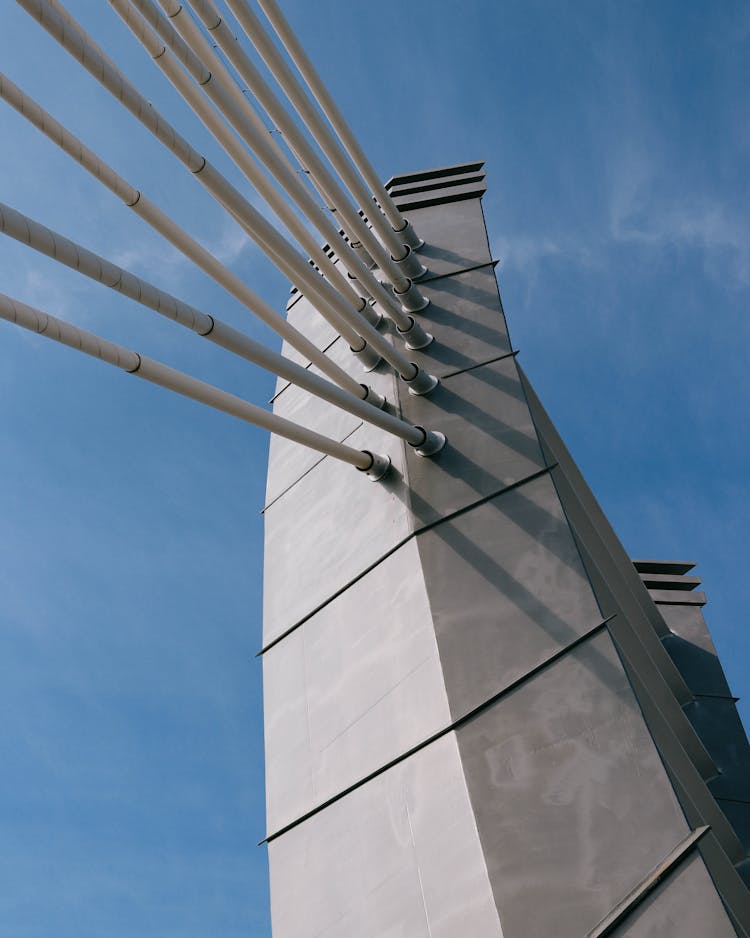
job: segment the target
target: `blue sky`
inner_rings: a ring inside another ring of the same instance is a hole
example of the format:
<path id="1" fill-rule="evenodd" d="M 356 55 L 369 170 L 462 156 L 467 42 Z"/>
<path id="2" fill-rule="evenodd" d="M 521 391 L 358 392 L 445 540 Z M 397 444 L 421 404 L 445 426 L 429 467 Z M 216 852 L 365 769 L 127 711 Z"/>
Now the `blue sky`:
<path id="1" fill-rule="evenodd" d="M 286 0 L 285 9 L 382 176 L 481 158 L 488 160 L 486 211 L 506 311 L 524 366 L 629 551 L 635 556 L 697 560 L 710 601 L 706 613 L 736 695 L 750 693 L 748 486 L 750 235 L 747 164 L 750 156 L 750 8 L 740 2 L 470 2 L 382 0 L 378 3 Z M 269 936 L 264 824 L 259 644 L 263 493 L 267 444 L 264 434 L 9 326 L 0 325 L 0 830 L 0 922 L 14 938 L 126 936 Z M 175 161 L 14 3 L 3 8 L 0 47 L 4 71 L 281 309 L 288 286 Z M 6 105 L 0 107 L 4 159 L 0 199 L 266 341 L 275 339 Z M 6 238 L 0 244 L 1 290 L 258 402 L 271 396 L 271 378 Z M 69 8 L 156 105 L 239 183 L 222 156 L 102 0 L 69 0 Z"/>

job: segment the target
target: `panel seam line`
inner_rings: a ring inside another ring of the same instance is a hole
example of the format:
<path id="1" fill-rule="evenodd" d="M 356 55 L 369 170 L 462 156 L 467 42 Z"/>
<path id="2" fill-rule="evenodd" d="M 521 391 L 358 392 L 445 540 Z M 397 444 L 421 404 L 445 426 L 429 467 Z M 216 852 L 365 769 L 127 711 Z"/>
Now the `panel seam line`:
<path id="1" fill-rule="evenodd" d="M 657 865 L 647 875 L 629 894 L 616 905 L 610 913 L 588 932 L 585 938 L 604 938 L 612 933 L 648 896 L 681 862 L 711 828 L 707 824 L 692 831 Z"/>
<path id="2" fill-rule="evenodd" d="M 260 657 L 300 627 L 343 593 L 411 540 L 480 506 L 506 493 L 548 474 L 558 463 L 544 467 L 529 475 L 466 505 L 409 533 L 324 601 L 279 635 L 266 644 L 256 653 L 255 657 Z"/>
<path id="3" fill-rule="evenodd" d="M 615 613 L 586 631 L 498 691 L 463 715 L 366 775 L 275 831 L 265 836 L 258 845 L 271 842 L 379 776 L 455 730 L 459 729 L 496 704 L 504 697 L 524 684 L 545 669 L 553 665 L 577 647 L 600 633 L 617 614 Z"/>

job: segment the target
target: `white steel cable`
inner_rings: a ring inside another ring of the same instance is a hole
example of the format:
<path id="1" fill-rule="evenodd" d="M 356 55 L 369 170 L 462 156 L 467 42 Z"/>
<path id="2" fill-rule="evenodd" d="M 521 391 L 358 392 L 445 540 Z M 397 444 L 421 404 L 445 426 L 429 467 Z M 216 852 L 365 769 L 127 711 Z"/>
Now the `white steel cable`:
<path id="1" fill-rule="evenodd" d="M 408 249 L 393 229 L 403 230 L 406 222 L 398 215 L 396 226 L 392 225 L 372 200 L 372 192 L 368 190 L 339 141 L 329 127 L 320 116 L 313 102 L 286 62 L 283 56 L 258 18 L 245 0 L 226 0 L 227 5 L 258 52 L 324 154 L 361 207 L 366 213 L 375 230 L 388 248 L 394 260 L 403 260 L 408 254 Z M 204 0 L 190 0 L 197 9 L 203 5 Z M 379 186 L 384 195 L 385 190 Z"/>
<path id="2" fill-rule="evenodd" d="M 190 15 L 178 3 L 169 23 L 151 3 L 143 15 L 200 88 L 213 102 L 268 171 L 328 242 L 350 273 L 379 304 L 396 326 L 410 349 L 424 348 L 432 340 L 402 307 L 394 294 L 387 290 L 352 246 L 345 240 L 327 212 L 322 211 L 252 107 L 247 97 L 239 89 L 234 79 Z M 413 287 L 406 301 L 409 312 L 417 312 L 424 307 L 424 299 Z"/>
<path id="3" fill-rule="evenodd" d="M 256 242 L 272 261 L 292 282 L 296 282 L 319 311 L 340 334 L 345 334 L 351 317 L 357 318 L 357 311 L 351 308 L 336 290 L 312 269 L 303 256 L 242 196 L 240 192 L 199 153 L 137 90 L 120 72 L 103 59 L 85 40 L 77 30 L 73 21 L 64 21 L 49 5 L 46 0 L 16 0 L 31 15 L 162 143 L 169 149 Z M 408 382 L 413 393 L 427 393 L 437 384 L 436 379 L 421 374 L 420 369 L 363 321 L 363 330 L 371 330 L 373 347 L 387 358 L 401 377 Z"/>
<path id="4" fill-rule="evenodd" d="M 0 318 L 84 353 L 121 369 L 128 373 L 224 412 L 290 440 L 345 462 L 374 476 L 378 469 L 390 465 L 388 458 L 355 449 L 265 410 L 253 404 L 191 376 L 104 339 L 95 334 L 0 293 Z"/>
<path id="5" fill-rule="evenodd" d="M 171 52 L 157 37 L 127 0 L 109 0 L 110 4 L 130 29 L 168 79 L 179 92 L 247 178 L 265 199 L 293 236 L 310 254 L 311 258 L 332 284 L 354 307 L 366 305 L 364 300 L 354 290 L 352 286 L 323 250 L 288 204 L 268 182 L 245 148 L 188 77 Z"/>
<path id="6" fill-rule="evenodd" d="M 429 432 L 414 426 L 345 391 L 324 378 L 271 350 L 225 323 L 217 317 L 188 304 L 108 260 L 8 206 L 0 201 L 0 232 L 20 242 L 95 281 L 176 322 L 208 340 L 285 379 L 327 402 L 401 438 L 414 447 L 423 447 L 429 436 Z M 382 399 L 375 398 L 377 403 L 382 404 Z"/>
<path id="7" fill-rule="evenodd" d="M 144 195 L 117 173 L 4 75 L 0 72 L 0 96 L 54 143 L 103 184 L 152 227 L 264 322 L 337 384 L 362 397 L 362 386 L 350 375 L 334 362 L 227 268 Z"/>
<path id="8" fill-rule="evenodd" d="M 252 93 L 287 140 L 292 149 L 310 171 L 313 181 L 322 188 L 324 196 L 337 210 L 350 240 L 361 241 L 400 295 L 411 287 L 426 305 L 423 297 L 363 220 L 359 213 L 292 119 L 237 41 L 234 35 L 212 5 L 202 0 L 194 6 L 197 12 Z M 131 0 L 158 30 L 157 20 L 152 21 L 154 3 L 150 0 Z M 159 0 L 162 6 L 177 17 L 181 5 L 174 0 Z"/>
<path id="9" fill-rule="evenodd" d="M 329 122 L 339 136 L 351 159 L 370 188 L 373 195 L 387 217 L 394 231 L 403 237 L 404 233 L 411 228 L 410 224 L 400 213 L 388 192 L 382 184 L 369 159 L 357 140 L 333 97 L 328 90 L 283 13 L 276 0 L 257 0 L 260 6 L 299 72 L 302 76 Z M 236 6 L 246 6 L 245 0 L 235 0 L 227 3 L 231 10 Z M 413 248 L 420 246 L 420 239 L 416 237 L 406 242 Z"/>
<path id="10" fill-rule="evenodd" d="M 192 147 L 107 59 L 103 59 L 96 49 L 89 45 L 72 17 L 63 18 L 51 8 L 47 0 L 16 0 L 19 4 L 34 18 L 156 137 L 185 165 L 251 236 L 268 255 L 300 289 L 304 285 L 306 293 L 316 295 L 323 308 L 319 310 L 340 333 L 347 330 L 342 322 L 341 309 L 327 307 L 321 300 L 315 280 L 322 281 L 312 270 L 306 260 L 296 253 L 285 239 L 218 173 L 208 163 L 205 157 Z M 356 335 L 349 329 L 350 344 L 358 345 Z M 331 288 L 330 300 L 340 295 Z"/>
<path id="11" fill-rule="evenodd" d="M 297 129 L 288 113 L 242 48 L 211 0 L 192 0 L 187 6 L 192 8 L 277 127 L 286 138 L 292 149 L 323 190 L 324 195 L 341 215 L 350 230 L 348 234 L 359 236 L 383 271 L 392 281 L 403 276 L 394 259 L 400 259 L 403 247 L 390 229 L 384 238 L 385 246 L 380 243 L 355 210 L 347 195 L 301 132 Z M 153 0 L 133 0 L 139 8 L 151 5 Z M 160 0 L 161 5 L 175 7 L 176 0 Z M 367 201 L 361 207 L 366 213 Z"/>
<path id="12" fill-rule="evenodd" d="M 166 47 L 127 0 L 108 0 L 113 7 L 166 76 L 187 102 L 297 240 L 305 249 L 329 281 L 344 297 L 355 312 L 371 311 L 369 305 L 354 290 L 350 282 L 316 240 L 278 190 L 273 186 L 236 136 L 206 99 L 204 91 L 225 115 L 229 111 L 236 129 L 244 131 L 243 137 L 251 136 L 257 148 L 265 148 L 266 160 L 273 161 L 273 152 L 267 141 L 268 135 L 258 135 L 221 86 L 202 73 L 198 66 L 192 71 L 193 77 L 203 82 L 198 88 L 190 79 L 172 51 Z M 394 319 L 409 348 L 424 348 L 431 338 L 412 319 L 391 306 L 385 309 Z M 322 233 L 331 240 L 338 237 L 338 232 L 328 218 L 317 207 L 312 198 L 290 169 L 291 181 L 308 201 L 306 208 L 314 217 Z M 357 333 L 344 335 L 357 355 L 365 351 L 367 340 L 373 349 L 379 340 L 357 320 L 351 324 Z M 382 343 L 377 354 L 387 358 L 391 347 Z M 196 57 L 191 53 L 187 58 L 192 61 Z M 372 359 L 372 352 L 367 352 L 368 359 Z M 365 315 L 371 326 L 375 324 Z"/>

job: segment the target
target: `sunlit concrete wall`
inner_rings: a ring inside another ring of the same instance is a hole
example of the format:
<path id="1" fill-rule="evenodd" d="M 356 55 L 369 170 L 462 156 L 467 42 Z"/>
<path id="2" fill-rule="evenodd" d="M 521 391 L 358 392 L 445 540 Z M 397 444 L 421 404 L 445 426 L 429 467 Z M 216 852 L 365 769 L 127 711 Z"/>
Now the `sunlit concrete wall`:
<path id="1" fill-rule="evenodd" d="M 665 646 L 672 632 L 641 578 L 612 533 L 520 369 L 506 329 L 481 209 L 482 163 L 396 178 L 390 189 L 426 242 L 419 255 L 430 271 L 420 286 L 432 302 L 420 319 L 437 341 L 413 360 L 442 379 L 430 397 L 414 398 L 385 368 L 365 376 L 409 421 L 445 432 L 449 446 L 435 459 L 422 459 L 400 441 L 279 383 L 273 410 L 356 446 L 390 454 L 394 467 L 388 480 L 374 484 L 357 471 L 278 439 L 272 440 L 267 491 L 263 662 L 267 769 L 267 822 L 274 938 L 456 938 L 505 938 L 678 935 L 699 938 L 744 935 L 750 921 L 747 889 L 739 873 L 746 852 L 707 784 L 717 773 L 716 757 L 686 714 L 697 698 Z M 292 294 L 288 317 L 356 374 L 356 360 L 303 297 Z"/>

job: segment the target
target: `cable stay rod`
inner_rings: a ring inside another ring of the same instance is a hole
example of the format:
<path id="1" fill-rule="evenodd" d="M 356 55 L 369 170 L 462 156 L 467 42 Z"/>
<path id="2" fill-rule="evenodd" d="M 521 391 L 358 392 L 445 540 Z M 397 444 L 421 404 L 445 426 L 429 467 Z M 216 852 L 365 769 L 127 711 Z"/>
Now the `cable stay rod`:
<path id="1" fill-rule="evenodd" d="M 340 335 L 347 330 L 347 319 L 358 314 L 326 280 L 315 272 L 306 260 L 250 202 L 149 103 L 123 74 L 103 60 L 93 48 L 88 45 L 74 24 L 61 19 L 49 6 L 46 0 L 17 0 L 20 6 L 32 15 L 60 45 L 76 59 L 160 141 L 198 180 L 222 207 L 239 222 L 244 231 L 253 239 L 269 258 L 291 281 L 302 284 L 306 296 Z M 388 359 L 401 378 L 409 384 L 410 392 L 419 394 L 428 393 L 437 385 L 437 379 L 420 371 L 419 367 L 391 345 Z M 362 319 L 364 331 L 370 329 L 373 335 L 373 347 L 380 351 L 375 342 L 389 345 Z"/>
<path id="2" fill-rule="evenodd" d="M 310 255 L 314 262 L 332 284 L 347 300 L 350 304 L 362 312 L 367 302 L 355 292 L 353 286 L 334 264 L 286 201 L 268 182 L 265 176 L 237 137 L 189 78 L 174 56 L 127 0 L 109 0 L 110 4 L 170 82 L 174 86 L 241 171 L 271 207 L 287 229 Z"/>
<path id="3" fill-rule="evenodd" d="M 389 458 L 353 448 L 263 409 L 234 395 L 129 349 L 106 340 L 95 334 L 0 293 L 0 318 L 105 362 L 135 376 L 216 409 L 282 437 L 347 463 L 366 473 L 374 480 L 383 478 L 390 465 Z"/>
<path id="4" fill-rule="evenodd" d="M 193 82 L 175 56 L 127 0 L 108 0 L 112 6 L 166 76 L 256 189 L 265 199 L 293 236 L 309 254 L 329 282 L 344 298 L 352 309 L 343 334 L 354 354 L 358 356 L 365 367 L 373 367 L 381 357 L 389 356 L 393 347 L 362 325 L 362 317 L 373 327 L 381 318 L 354 289 L 352 283 L 321 247 L 282 194 L 272 184 L 207 98 L 217 103 L 221 101 L 232 110 L 239 126 L 247 123 L 242 115 L 237 115 L 234 103 L 218 84 L 209 80 L 200 88 Z M 429 337 L 413 319 L 402 315 L 407 327 L 400 330 L 409 348 L 421 348 L 429 344 Z M 313 203 L 313 209 L 321 219 L 326 218 L 318 209 L 304 187 L 295 176 L 293 181 Z M 259 141 L 274 158 L 266 136 Z M 329 237 L 332 233 L 321 226 Z M 380 350 L 373 349 L 379 343 Z"/>
<path id="5" fill-rule="evenodd" d="M 128 182 L 4 75 L 0 72 L 0 96 L 32 124 L 122 201 L 127 206 L 241 303 L 338 385 L 361 397 L 363 393 L 362 385 L 327 356 L 264 300 L 162 211 L 139 190 Z"/>
<path id="6" fill-rule="evenodd" d="M 407 273 L 402 270 L 365 222 L 326 166 L 237 41 L 234 35 L 212 5 L 202 0 L 192 5 L 210 33 L 276 126 L 285 137 L 292 150 L 310 172 L 314 182 L 321 187 L 324 197 L 336 210 L 350 240 L 362 243 L 396 290 L 397 296 L 411 289 L 427 304 Z M 184 9 L 180 13 L 178 0 L 160 0 L 161 5 L 176 17 L 186 15 Z M 131 0 L 142 13 L 153 16 L 154 4 L 151 0 Z M 158 29 L 155 18 L 153 24 Z"/>
<path id="7" fill-rule="evenodd" d="M 312 136 L 354 198 L 366 213 L 375 230 L 395 260 L 404 260 L 411 250 L 395 230 L 401 231 L 405 226 L 405 221 L 397 214 L 397 224 L 393 226 L 373 201 L 373 197 L 345 151 L 340 141 L 320 115 L 304 86 L 297 78 L 261 21 L 251 9 L 246 0 L 227 0 L 227 5 L 236 18 Z M 192 0 L 197 9 L 203 4 L 203 0 Z M 378 188 L 385 194 L 383 187 L 378 182 Z"/>
<path id="8" fill-rule="evenodd" d="M 388 219 L 394 231 L 414 250 L 424 243 L 415 232 L 410 222 L 402 216 L 355 136 L 332 95 L 328 90 L 283 13 L 277 0 L 257 0 L 260 6 L 329 122 L 339 136 L 351 159 L 370 188 L 373 196 Z M 245 0 L 234 0 L 237 5 L 244 4 Z"/>
<path id="9" fill-rule="evenodd" d="M 247 95 L 242 94 L 236 82 L 194 20 L 179 3 L 169 21 L 151 4 L 143 15 L 162 40 L 193 78 L 202 92 L 208 96 L 274 178 L 321 234 L 341 260 L 348 271 L 393 320 L 409 348 L 424 348 L 430 340 L 419 328 L 410 313 L 423 310 L 427 302 L 415 287 L 407 288 L 398 298 L 380 282 L 370 268 L 344 237 L 329 213 L 322 210 L 254 109 Z"/>
<path id="10" fill-rule="evenodd" d="M 0 201 L 0 232 L 173 321 L 227 350 L 302 388 L 315 396 L 369 423 L 395 435 L 416 448 L 423 449 L 432 436 L 431 432 L 415 426 L 380 409 L 385 400 L 370 389 L 365 401 L 355 396 L 322 377 L 262 345 L 215 316 L 181 300 L 90 250 L 5 204 Z"/>

